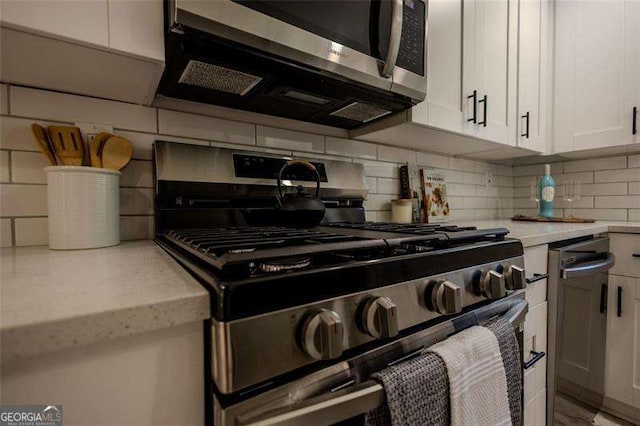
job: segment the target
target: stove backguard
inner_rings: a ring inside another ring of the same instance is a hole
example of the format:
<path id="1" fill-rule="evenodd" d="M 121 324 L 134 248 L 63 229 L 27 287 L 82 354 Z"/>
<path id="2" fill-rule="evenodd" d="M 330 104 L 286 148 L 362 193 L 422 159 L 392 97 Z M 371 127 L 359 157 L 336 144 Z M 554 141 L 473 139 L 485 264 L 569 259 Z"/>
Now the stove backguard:
<path id="1" fill-rule="evenodd" d="M 293 157 L 162 141 L 156 141 L 154 145 L 154 165 L 156 232 L 157 236 L 169 229 L 180 229 L 231 226 L 246 226 L 249 214 L 276 208 L 278 191 L 276 183 L 277 174 L 284 164 Z M 364 222 L 364 204 L 368 191 L 363 164 L 322 159 L 304 158 L 314 164 L 320 174 L 321 184 L 319 195 L 327 209 L 322 223 L 345 222 Z M 301 185 L 311 194 L 315 189 L 315 182 L 309 174 L 300 169 L 290 167 L 283 177 L 283 186 L 290 191 Z"/>

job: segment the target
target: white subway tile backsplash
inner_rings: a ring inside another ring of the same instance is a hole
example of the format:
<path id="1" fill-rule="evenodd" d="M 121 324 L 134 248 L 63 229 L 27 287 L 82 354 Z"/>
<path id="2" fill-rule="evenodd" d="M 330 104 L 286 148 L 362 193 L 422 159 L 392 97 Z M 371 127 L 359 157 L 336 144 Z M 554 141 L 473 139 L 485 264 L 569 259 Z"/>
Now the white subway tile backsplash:
<path id="1" fill-rule="evenodd" d="M 450 217 L 449 221 L 452 222 L 457 221 L 474 220 L 476 219 L 475 214 L 475 210 L 471 210 L 457 209 L 453 210 L 452 208 L 450 215 Z"/>
<path id="2" fill-rule="evenodd" d="M 120 215 L 153 215 L 153 190 L 145 188 L 120 188 Z"/>
<path id="3" fill-rule="evenodd" d="M 363 164 L 365 171 L 366 176 L 384 177 L 391 178 L 400 178 L 399 165 L 395 163 L 391 163 L 375 161 L 367 160 L 354 159 L 354 163 L 355 162 Z"/>
<path id="4" fill-rule="evenodd" d="M 464 197 L 463 206 L 464 209 L 486 209 L 490 207 L 488 198 L 476 197 Z"/>
<path id="5" fill-rule="evenodd" d="M 283 129 L 261 126 L 257 126 L 256 140 L 258 146 L 280 149 L 288 149 L 294 151 L 312 152 L 321 153 L 325 152 L 324 136 Z"/>
<path id="6" fill-rule="evenodd" d="M 120 237 L 122 241 L 131 240 L 150 239 L 154 237 L 154 220 L 153 216 L 121 216 L 120 221 Z"/>
<path id="7" fill-rule="evenodd" d="M 4 149 L 15 150 L 32 151 L 37 152 L 39 149 L 36 143 L 30 127 L 33 122 L 41 125 L 46 128 L 49 124 L 60 124 L 64 125 L 69 123 L 58 123 L 11 117 L 3 117 L 0 117 L 0 148 Z"/>
<path id="8" fill-rule="evenodd" d="M 481 173 L 469 172 L 463 172 L 463 183 L 468 184 L 473 184 L 478 185 L 485 184 L 485 174 Z"/>
<path id="9" fill-rule="evenodd" d="M 568 203 L 570 202 L 564 200 L 561 194 L 556 193 L 556 196 L 554 200 L 554 206 L 558 208 L 569 208 L 573 207 L 578 208 L 590 208 L 594 207 L 594 197 L 590 196 L 583 196 L 578 200 L 577 200 L 572 203 Z"/>
<path id="10" fill-rule="evenodd" d="M 595 182 L 627 182 L 640 181 L 640 169 L 629 168 L 629 169 L 618 170 L 604 171 L 595 171 Z"/>
<path id="11" fill-rule="evenodd" d="M 628 193 L 632 195 L 640 195 L 640 182 L 629 182 L 628 185 Z"/>
<path id="12" fill-rule="evenodd" d="M 255 125 L 244 123 L 225 120 L 202 115 L 198 115 L 175 111 L 158 109 L 158 130 L 160 135 L 168 135 L 199 139 L 232 143 L 247 145 L 255 145 Z"/>
<path id="13" fill-rule="evenodd" d="M 475 185 L 459 184 L 447 184 L 447 194 L 455 196 L 475 196 Z"/>
<path id="14" fill-rule="evenodd" d="M 627 193 L 627 183 L 597 183 L 595 184 L 581 184 L 580 190 L 582 195 L 623 195 Z"/>
<path id="15" fill-rule="evenodd" d="M 13 151 L 11 155 L 12 183 L 25 183 L 46 184 L 47 180 L 44 170 L 49 164 L 40 152 L 27 152 Z"/>
<path id="16" fill-rule="evenodd" d="M 366 180 L 367 185 L 369 189 L 369 193 L 377 193 L 377 178 L 375 177 L 367 177 Z"/>
<path id="17" fill-rule="evenodd" d="M 640 196 L 632 195 L 626 195 L 624 196 L 600 196 L 596 197 L 595 204 L 595 208 L 608 208 L 612 209 L 619 208 L 640 208 Z"/>
<path id="18" fill-rule="evenodd" d="M 9 151 L 0 151 L 0 182 L 5 183 L 10 181 L 9 162 Z"/>
<path id="19" fill-rule="evenodd" d="M 121 170 L 122 174 L 120 178 L 120 187 L 136 187 L 153 188 L 153 177 L 152 162 L 150 161 L 132 160 Z"/>
<path id="20" fill-rule="evenodd" d="M 8 85 L 4 84 L 0 84 L 0 114 L 4 115 L 8 114 L 9 107 L 8 100 Z"/>
<path id="21" fill-rule="evenodd" d="M 377 211 L 376 214 L 376 221 L 381 222 L 390 222 L 391 220 L 391 211 Z"/>
<path id="22" fill-rule="evenodd" d="M 594 183 L 594 172 L 577 172 L 575 173 L 564 173 L 553 176 L 557 186 L 561 185 L 566 182 L 571 181 L 579 181 L 584 184 L 585 183 Z"/>
<path id="23" fill-rule="evenodd" d="M 493 185 L 500 187 L 513 187 L 514 183 L 514 179 L 512 176 L 508 176 L 496 175 L 494 173 L 492 183 L 493 181 Z M 483 177 L 484 181 L 485 177 Z"/>
<path id="24" fill-rule="evenodd" d="M 28 88 L 11 86 L 10 91 L 11 104 L 10 109 L 12 116 L 27 117 L 43 120 L 73 122 L 108 123 L 119 129 L 134 130 L 145 132 L 157 132 L 156 109 L 148 107 L 121 102 Z"/>
<path id="25" fill-rule="evenodd" d="M 449 196 L 448 194 L 448 201 L 450 209 L 463 209 L 464 203 L 464 199 L 463 197 L 455 196 Z"/>
<path id="26" fill-rule="evenodd" d="M 15 218 L 15 242 L 16 246 L 27 246 L 44 245 L 48 244 L 48 218 L 44 217 L 38 218 Z"/>
<path id="27" fill-rule="evenodd" d="M 326 137 L 326 153 L 341 156 L 345 156 L 357 158 L 370 159 L 374 160 L 377 159 L 377 145 L 370 143 L 353 140 L 331 137 Z"/>
<path id="28" fill-rule="evenodd" d="M 417 164 L 420 166 L 432 167 L 441 169 L 445 169 L 449 168 L 449 157 L 444 156 L 435 154 L 418 152 L 417 155 Z"/>
<path id="29" fill-rule="evenodd" d="M 572 209 L 571 212 L 574 216 L 584 218 L 589 218 L 599 220 L 605 220 L 622 221 L 627 220 L 627 209 L 601 208 L 597 208 L 593 209 Z"/>
<path id="30" fill-rule="evenodd" d="M 497 209 L 477 209 L 479 210 L 475 210 L 475 219 L 478 220 L 492 220 L 499 219 L 500 217 L 500 211 Z"/>
<path id="31" fill-rule="evenodd" d="M 533 164 L 535 165 L 517 166 L 513 167 L 514 176 L 540 176 L 544 175 L 545 168 L 543 164 Z M 555 163 L 550 163 L 552 176 L 563 172 L 563 163 L 557 162 Z"/>
<path id="32" fill-rule="evenodd" d="M 640 167 L 640 154 L 636 154 L 634 155 L 630 155 L 628 158 L 628 167 L 631 168 L 636 168 Z"/>
<path id="33" fill-rule="evenodd" d="M 623 169 L 627 167 L 627 156 L 619 156 L 617 157 L 609 157 L 585 160 L 572 161 L 564 163 L 564 173 L 587 171 L 589 171 L 619 169 Z"/>
<path id="34" fill-rule="evenodd" d="M 458 170 L 467 172 L 476 170 L 476 161 L 466 159 L 451 157 L 449 160 L 449 168 L 454 170 Z"/>
<path id="35" fill-rule="evenodd" d="M 388 194 L 396 196 L 400 194 L 400 179 L 382 178 L 377 178 L 377 194 Z"/>
<path id="36" fill-rule="evenodd" d="M 47 216 L 47 196 L 46 185 L 8 184 L 0 184 L 0 216 L 4 217 L 27 216 Z"/>
<path id="37" fill-rule="evenodd" d="M 378 211 L 383 210 L 390 210 L 391 208 L 390 200 L 395 197 L 385 194 L 369 194 L 365 202 L 365 208 L 368 210 L 374 210 Z"/>
<path id="38" fill-rule="evenodd" d="M 0 247 L 4 248 L 5 247 L 10 247 L 13 245 L 12 238 L 12 234 L 11 219 L 5 218 L 0 219 Z"/>
<path id="39" fill-rule="evenodd" d="M 390 161 L 399 163 L 403 163 L 416 164 L 416 151 L 400 148 L 382 145 L 378 145 L 378 159 L 384 161 Z"/>
<path id="40" fill-rule="evenodd" d="M 629 209 L 628 212 L 629 212 L 628 216 L 628 220 L 633 221 L 639 221 L 640 223 L 640 209 Z"/>

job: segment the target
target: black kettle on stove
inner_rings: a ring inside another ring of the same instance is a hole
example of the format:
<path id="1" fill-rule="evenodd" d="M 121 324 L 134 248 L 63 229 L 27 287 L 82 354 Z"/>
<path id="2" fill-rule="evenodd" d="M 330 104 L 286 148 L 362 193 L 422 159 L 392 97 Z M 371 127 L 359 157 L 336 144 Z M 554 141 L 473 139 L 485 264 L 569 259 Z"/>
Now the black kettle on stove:
<path id="1" fill-rule="evenodd" d="M 246 221 L 249 225 L 270 226 L 313 227 L 318 225 L 322 220 L 325 214 L 325 207 L 319 196 L 321 178 L 319 172 L 311 162 L 303 160 L 289 160 L 282 166 L 277 175 L 277 192 L 274 206 L 268 207 L 246 209 L 243 213 Z M 304 167 L 314 176 L 316 183 L 315 194 L 310 194 L 304 186 L 300 185 L 296 187 L 296 192 L 287 192 L 282 182 L 285 170 L 293 167 L 298 168 Z"/>

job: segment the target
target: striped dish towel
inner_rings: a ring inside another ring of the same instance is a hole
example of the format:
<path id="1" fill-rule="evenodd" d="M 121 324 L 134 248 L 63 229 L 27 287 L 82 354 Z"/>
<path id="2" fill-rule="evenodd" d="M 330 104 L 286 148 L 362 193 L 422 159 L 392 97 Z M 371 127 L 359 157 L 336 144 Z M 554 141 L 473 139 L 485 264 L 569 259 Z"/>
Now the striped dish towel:
<path id="1" fill-rule="evenodd" d="M 473 326 L 427 349 L 440 356 L 446 365 L 448 374 L 450 391 L 450 413 L 452 426 L 484 425 L 498 426 L 511 424 L 506 375 L 497 338 L 489 329 L 479 326 Z"/>

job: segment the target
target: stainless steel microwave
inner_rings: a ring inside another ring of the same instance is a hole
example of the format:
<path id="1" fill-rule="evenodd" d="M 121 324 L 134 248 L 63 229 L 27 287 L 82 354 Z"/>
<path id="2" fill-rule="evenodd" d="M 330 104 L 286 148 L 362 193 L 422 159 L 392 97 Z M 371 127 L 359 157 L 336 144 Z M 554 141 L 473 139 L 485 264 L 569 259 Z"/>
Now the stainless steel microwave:
<path id="1" fill-rule="evenodd" d="M 427 0 L 292 0 L 277 1 L 259 0 L 171 0 L 166 3 L 166 67 L 159 91 L 162 95 L 221 105 L 346 128 L 353 128 L 386 115 L 406 109 L 423 100 L 426 92 L 426 38 Z"/>

